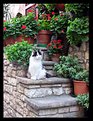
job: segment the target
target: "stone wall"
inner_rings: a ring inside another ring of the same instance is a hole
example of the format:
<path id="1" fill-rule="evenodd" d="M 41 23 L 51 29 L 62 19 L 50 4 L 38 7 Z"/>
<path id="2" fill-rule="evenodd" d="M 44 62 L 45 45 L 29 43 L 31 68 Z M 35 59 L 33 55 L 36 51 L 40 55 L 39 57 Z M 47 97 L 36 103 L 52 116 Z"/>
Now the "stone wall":
<path id="1" fill-rule="evenodd" d="M 51 95 L 55 95 L 59 96 L 63 94 L 67 94 L 71 93 L 71 85 L 68 79 L 58 79 L 46 80 L 39 82 L 40 81 L 35 82 L 29 81 L 31 79 L 24 78 L 22 77 L 26 77 L 27 70 L 21 67 L 17 66 L 13 66 L 13 65 L 9 63 L 9 61 L 5 59 L 5 55 L 4 57 L 4 65 L 3 69 L 4 69 L 3 75 L 4 73 L 3 88 L 3 98 L 4 96 L 3 103 L 4 109 L 3 116 L 6 117 L 50 117 L 81 117 L 83 113 L 80 112 L 82 112 L 81 108 L 75 103 L 74 105 L 74 100 L 70 101 L 71 105 L 67 106 L 60 107 L 60 106 L 55 109 L 49 109 L 39 110 L 36 115 L 36 113 L 27 102 L 26 100 L 30 100 L 31 99 L 43 97 Z M 62 89 L 64 89 L 65 93 L 63 93 Z M 55 104 L 59 104 L 61 103 L 57 103 Z M 69 101 L 68 103 L 65 104 L 69 104 Z M 61 112 L 59 111 L 62 110 Z M 38 104 L 37 102 L 36 104 Z M 56 109 L 56 113 L 55 111 Z M 21 77 L 18 77 L 19 76 Z M 39 94 L 39 97 L 38 96 Z M 38 101 L 37 99 L 36 100 Z"/>
<path id="2" fill-rule="evenodd" d="M 81 64 L 83 67 L 84 68 L 88 70 L 89 70 L 89 42 L 83 42 L 80 47 L 72 46 L 69 47 L 69 54 L 73 55 L 77 55 L 79 59 Z"/>

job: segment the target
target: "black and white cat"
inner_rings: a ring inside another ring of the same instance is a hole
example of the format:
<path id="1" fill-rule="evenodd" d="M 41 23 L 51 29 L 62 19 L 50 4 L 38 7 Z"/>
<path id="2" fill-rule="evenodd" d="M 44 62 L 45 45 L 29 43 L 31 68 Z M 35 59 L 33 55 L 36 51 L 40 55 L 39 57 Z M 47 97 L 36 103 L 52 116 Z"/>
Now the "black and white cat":
<path id="1" fill-rule="evenodd" d="M 28 70 L 27 77 L 32 79 L 35 80 L 46 78 L 46 70 L 43 68 L 42 63 L 42 52 L 39 50 L 34 50 L 31 55 L 29 61 L 29 65 Z"/>

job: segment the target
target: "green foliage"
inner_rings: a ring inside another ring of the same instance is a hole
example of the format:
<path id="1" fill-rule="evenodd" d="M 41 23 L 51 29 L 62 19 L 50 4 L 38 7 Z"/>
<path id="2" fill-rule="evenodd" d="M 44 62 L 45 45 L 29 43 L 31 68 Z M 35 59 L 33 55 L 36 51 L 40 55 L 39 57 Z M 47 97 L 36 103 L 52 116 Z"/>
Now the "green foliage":
<path id="1" fill-rule="evenodd" d="M 35 15 L 33 13 L 29 13 L 27 16 L 23 16 L 19 18 L 16 17 L 16 18 L 11 19 L 11 21 L 8 21 L 4 22 L 3 27 L 6 27 L 6 31 L 2 32 L 5 34 L 3 34 L 3 38 L 5 39 L 10 36 L 16 37 L 20 35 L 25 35 L 27 37 L 34 37 L 37 33 L 37 29 L 38 31 L 37 27 L 38 29 L 37 22 L 35 19 Z M 27 27 L 24 29 L 22 29 L 23 24 L 24 25 Z"/>
<path id="2" fill-rule="evenodd" d="M 90 108 L 89 107 L 89 93 L 85 94 L 78 95 L 77 98 L 76 96 L 78 103 L 79 104 L 85 108 L 86 109 Z"/>
<path id="3" fill-rule="evenodd" d="M 83 81 L 81 80 L 88 82 L 89 82 L 89 74 L 87 70 L 82 70 L 84 71 L 81 71 L 77 73 L 76 74 L 74 78 L 74 79 L 79 80 Z"/>
<path id="4" fill-rule="evenodd" d="M 68 23 L 68 15 L 64 14 L 65 15 L 60 16 L 62 15 L 54 15 L 51 19 L 50 25 L 51 29 L 51 31 L 53 31 L 59 34 L 60 34 L 62 30 L 66 31 Z"/>
<path id="5" fill-rule="evenodd" d="M 80 17 L 85 16 L 88 14 L 89 8 L 89 4 L 79 3 L 75 3 L 73 4 L 65 4 L 65 8 L 66 12 L 69 12 L 75 14 L 76 17 Z"/>
<path id="6" fill-rule="evenodd" d="M 53 40 L 48 44 L 47 49 L 48 47 L 48 53 L 50 56 L 54 54 L 61 53 L 62 51 L 63 46 L 62 41 L 63 40 Z"/>
<path id="7" fill-rule="evenodd" d="M 50 30 L 50 21 L 43 19 L 38 19 L 38 31 L 43 30 Z"/>
<path id="8" fill-rule="evenodd" d="M 89 31 L 89 18 L 87 17 L 83 17 L 81 18 L 75 18 L 75 20 L 71 21 L 69 21 L 69 26 L 67 28 L 67 33 L 66 31 L 67 38 L 71 45 L 76 45 L 84 41 L 88 41 L 89 39 L 88 35 Z"/>
<path id="9" fill-rule="evenodd" d="M 58 75 L 63 77 L 70 78 L 83 81 L 89 82 L 89 75 L 87 74 L 89 74 L 87 70 L 83 69 L 83 66 L 82 68 L 77 57 L 75 56 L 67 55 L 69 56 L 61 56 L 60 58 L 60 62 L 59 63 L 54 65 L 54 71 L 56 71 Z"/>
<path id="10" fill-rule="evenodd" d="M 21 41 L 23 42 L 18 42 L 13 45 L 9 45 L 4 48 L 4 52 L 7 57 L 8 60 L 13 63 L 14 62 L 18 63 L 19 65 L 26 66 L 29 64 L 29 60 L 33 47 L 34 46 L 30 44 L 26 41 Z"/>

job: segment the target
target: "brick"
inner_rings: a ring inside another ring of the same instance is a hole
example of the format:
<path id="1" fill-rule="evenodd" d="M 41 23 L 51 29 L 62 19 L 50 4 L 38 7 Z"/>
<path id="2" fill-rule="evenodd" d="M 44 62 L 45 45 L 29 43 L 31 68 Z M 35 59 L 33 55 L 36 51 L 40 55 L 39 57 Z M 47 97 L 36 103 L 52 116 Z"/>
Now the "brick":
<path id="1" fill-rule="evenodd" d="M 85 52 L 85 59 L 89 59 L 89 52 Z"/>
<path id="2" fill-rule="evenodd" d="M 12 72 L 12 77 L 15 77 L 17 72 L 14 70 Z"/>

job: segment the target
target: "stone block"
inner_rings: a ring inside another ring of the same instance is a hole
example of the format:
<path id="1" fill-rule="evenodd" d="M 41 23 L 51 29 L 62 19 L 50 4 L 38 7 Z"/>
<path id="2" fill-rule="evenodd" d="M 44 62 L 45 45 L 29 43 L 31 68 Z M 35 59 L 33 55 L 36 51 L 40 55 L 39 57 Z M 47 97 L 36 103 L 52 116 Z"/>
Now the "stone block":
<path id="1" fill-rule="evenodd" d="M 70 88 L 64 88 L 65 95 L 66 94 L 70 94 L 72 91 L 72 89 Z"/>
<path id="2" fill-rule="evenodd" d="M 13 77 L 9 78 L 9 81 L 8 81 L 10 85 L 16 86 L 17 80 L 16 82 L 16 78 L 11 78 Z"/>
<path id="3" fill-rule="evenodd" d="M 25 107 L 24 106 L 23 100 L 22 102 L 20 99 L 16 99 L 15 102 L 16 100 L 16 104 L 20 105 L 21 108 Z"/>
<path id="4" fill-rule="evenodd" d="M 4 88 L 4 90 L 10 94 L 12 94 L 13 90 L 13 86 L 9 85 L 5 85 Z"/>
<path id="5" fill-rule="evenodd" d="M 85 59 L 89 59 L 89 52 L 87 52 L 89 51 L 85 52 Z"/>
<path id="6" fill-rule="evenodd" d="M 23 117 L 20 113 L 16 112 L 16 117 Z"/>
<path id="7" fill-rule="evenodd" d="M 77 111 L 79 111 L 79 107 L 77 106 L 73 106 L 71 107 L 70 108 L 70 112 Z"/>
<path id="8" fill-rule="evenodd" d="M 65 118 L 72 118 L 77 117 L 78 118 L 83 117 L 83 113 L 79 112 L 73 112 L 69 113 L 64 113 L 63 116 Z"/>
<path id="9" fill-rule="evenodd" d="M 12 68 L 9 66 L 8 65 L 7 72 L 7 76 L 12 76 Z"/>
<path id="10" fill-rule="evenodd" d="M 25 70 L 17 70 L 16 75 L 20 77 L 26 77 L 27 73 L 27 71 Z"/>
<path id="11" fill-rule="evenodd" d="M 24 94 L 30 98 L 33 97 L 41 97 L 45 96 L 50 95 L 52 94 L 52 90 L 49 88 L 41 88 L 37 89 L 29 89 L 31 90 L 25 89 Z"/>
<path id="12" fill-rule="evenodd" d="M 17 91 L 21 93 L 24 93 L 24 87 L 22 87 L 19 83 L 17 86 Z"/>
<path id="13" fill-rule="evenodd" d="M 58 113 L 65 113 L 69 112 L 69 107 L 65 107 L 61 108 L 58 108 Z"/>
<path id="14" fill-rule="evenodd" d="M 57 109 L 49 109 L 45 110 L 41 110 L 39 111 L 39 115 L 47 115 L 56 114 L 57 113 Z"/>
<path id="15" fill-rule="evenodd" d="M 57 88 L 53 88 L 53 94 L 56 95 L 60 95 L 64 93 L 64 91 L 62 87 L 55 87 Z"/>
<path id="16" fill-rule="evenodd" d="M 17 72 L 15 71 L 17 70 L 13 70 L 12 73 L 12 77 L 15 77 Z"/>
<path id="17" fill-rule="evenodd" d="M 16 110 L 16 111 L 22 115 L 23 115 L 23 108 L 21 108 L 21 106 L 17 104 L 16 107 L 17 105 Z"/>

